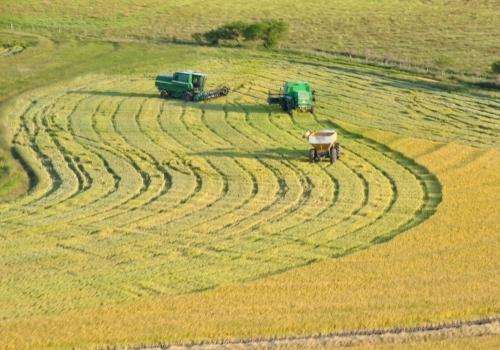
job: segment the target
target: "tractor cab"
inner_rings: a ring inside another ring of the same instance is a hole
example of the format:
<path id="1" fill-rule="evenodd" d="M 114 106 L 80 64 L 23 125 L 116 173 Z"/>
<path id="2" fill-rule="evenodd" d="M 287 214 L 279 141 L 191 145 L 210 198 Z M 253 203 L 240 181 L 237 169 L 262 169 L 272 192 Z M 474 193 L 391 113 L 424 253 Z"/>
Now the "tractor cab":
<path id="1" fill-rule="evenodd" d="M 304 112 L 307 111 L 314 112 L 315 92 L 309 82 L 297 81 L 285 81 L 283 88 L 278 94 L 269 92 L 268 101 L 269 104 L 280 104 L 283 110 L 291 114 L 294 109 L 298 109 Z"/>
<path id="2" fill-rule="evenodd" d="M 178 72 L 174 73 L 173 78 L 173 83 L 186 84 L 191 88 L 192 87 L 194 93 L 203 91 L 205 79 L 205 74 L 197 73 L 189 71 Z"/>
<path id="3" fill-rule="evenodd" d="M 193 87 L 196 92 L 201 91 L 203 91 L 204 87 L 205 79 L 205 75 L 197 73 L 193 73 L 192 76 L 192 81 Z"/>
<path id="4" fill-rule="evenodd" d="M 314 95 L 314 91 L 311 86 L 309 82 L 295 81 L 287 81 L 284 85 L 285 96 L 287 96 L 294 101 L 294 107 L 304 111 L 310 110 L 312 106 L 315 99 Z"/>

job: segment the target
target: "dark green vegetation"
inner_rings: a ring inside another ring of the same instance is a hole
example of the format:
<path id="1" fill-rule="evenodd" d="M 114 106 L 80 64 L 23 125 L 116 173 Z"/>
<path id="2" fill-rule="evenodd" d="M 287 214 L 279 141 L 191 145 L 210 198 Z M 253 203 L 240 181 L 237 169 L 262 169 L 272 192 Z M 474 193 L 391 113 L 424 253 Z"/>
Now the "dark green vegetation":
<path id="1" fill-rule="evenodd" d="M 273 48 L 278 44 L 279 40 L 283 38 L 288 31 L 288 24 L 281 20 L 270 19 L 252 23 L 248 23 L 240 21 L 232 22 L 208 31 L 204 33 L 197 33 L 193 34 L 193 39 L 197 42 L 203 42 L 203 38 L 208 44 L 217 45 L 222 41 L 227 42 L 235 41 L 239 44 L 242 39 L 246 42 L 260 40 L 265 48 Z"/>

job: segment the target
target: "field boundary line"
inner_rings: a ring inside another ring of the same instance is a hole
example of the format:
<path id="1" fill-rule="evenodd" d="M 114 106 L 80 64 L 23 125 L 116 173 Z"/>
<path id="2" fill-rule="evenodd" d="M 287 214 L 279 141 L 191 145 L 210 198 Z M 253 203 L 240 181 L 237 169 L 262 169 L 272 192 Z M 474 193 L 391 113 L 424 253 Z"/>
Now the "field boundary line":
<path id="1" fill-rule="evenodd" d="M 359 329 L 355 330 L 313 334 L 313 335 L 274 337 L 266 337 L 226 340 L 220 340 L 178 343 L 161 343 L 153 345 L 143 345 L 128 347 L 106 347 L 100 349 L 113 350 L 125 349 L 130 350 L 161 350 L 166 349 L 177 350 L 190 349 L 195 350 L 212 349 L 232 349 L 236 347 L 244 349 L 281 349 L 285 346 L 313 346 L 316 341 L 318 346 L 330 345 L 334 347 L 348 347 L 366 344 L 402 344 L 414 342 L 422 342 L 455 338 L 475 337 L 489 335 L 500 335 L 500 315 L 469 320 L 457 320 L 446 322 L 425 324 L 418 326 L 401 326 L 385 328 Z"/>

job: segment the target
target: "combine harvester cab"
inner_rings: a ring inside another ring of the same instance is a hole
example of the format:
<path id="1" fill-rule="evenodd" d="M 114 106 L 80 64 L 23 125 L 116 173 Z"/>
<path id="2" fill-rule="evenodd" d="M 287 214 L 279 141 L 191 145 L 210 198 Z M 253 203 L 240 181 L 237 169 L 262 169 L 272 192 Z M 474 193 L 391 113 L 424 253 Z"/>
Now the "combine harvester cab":
<path id="1" fill-rule="evenodd" d="M 169 97 L 176 98 L 180 98 L 186 101 L 200 101 L 228 95 L 230 89 L 226 86 L 222 86 L 210 91 L 205 91 L 204 88 L 206 80 L 206 75 L 202 73 L 187 71 L 183 71 L 179 72 L 175 72 L 173 75 L 167 74 L 160 74 L 156 77 L 155 84 L 160 93 L 160 97 L 165 98 Z"/>
<path id="2" fill-rule="evenodd" d="M 279 104 L 284 112 L 292 114 L 294 109 L 298 109 L 304 112 L 310 111 L 308 112 L 314 113 L 315 92 L 312 88 L 311 84 L 307 82 L 297 81 L 286 81 L 283 88 L 277 93 L 269 92 L 268 99 L 268 104 Z"/>
<path id="3" fill-rule="evenodd" d="M 330 163 L 334 163 L 338 159 L 340 158 L 340 145 L 337 141 L 337 134 L 335 130 L 320 130 L 322 131 L 315 132 L 307 131 L 304 136 L 312 147 L 309 152 L 309 158 L 311 162 L 320 161 L 325 157 L 327 157 L 330 159 Z"/>

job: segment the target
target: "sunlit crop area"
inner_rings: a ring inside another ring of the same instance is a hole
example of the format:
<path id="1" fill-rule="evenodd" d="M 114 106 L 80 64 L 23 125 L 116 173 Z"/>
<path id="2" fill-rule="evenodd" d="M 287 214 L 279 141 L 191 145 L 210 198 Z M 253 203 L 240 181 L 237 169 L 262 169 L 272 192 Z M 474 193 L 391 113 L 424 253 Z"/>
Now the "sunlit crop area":
<path id="1" fill-rule="evenodd" d="M 493 92 L 472 93 L 405 73 L 322 58 L 226 50 L 223 58 L 209 49 L 174 47 L 174 51 L 154 52 L 155 66 L 169 72 L 179 68 L 178 58 L 194 50 L 210 59 L 190 62 L 209 75 L 209 86 L 230 82 L 230 96 L 199 104 L 159 98 L 151 81 L 155 71 L 141 73 L 85 75 L 23 93 L 4 109 L 5 138 L 28 175 L 29 189 L 26 194 L 0 204 L 0 336 L 6 348 L 109 345 L 304 334 L 351 329 L 381 327 L 488 316 L 499 312 L 498 285 L 494 281 L 498 266 L 498 190 L 500 126 L 498 97 Z M 319 95 L 316 113 L 286 114 L 265 103 L 268 90 L 278 88 L 285 79 L 311 80 Z M 337 129 L 344 154 L 338 162 L 311 164 L 307 159 L 308 146 L 302 135 L 306 130 Z"/>

